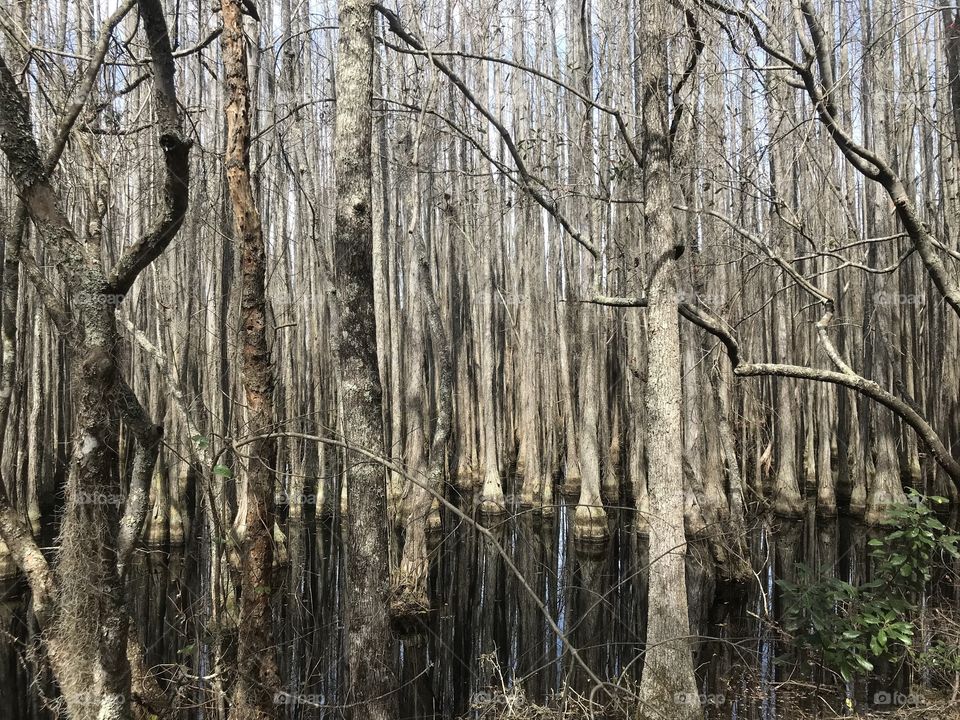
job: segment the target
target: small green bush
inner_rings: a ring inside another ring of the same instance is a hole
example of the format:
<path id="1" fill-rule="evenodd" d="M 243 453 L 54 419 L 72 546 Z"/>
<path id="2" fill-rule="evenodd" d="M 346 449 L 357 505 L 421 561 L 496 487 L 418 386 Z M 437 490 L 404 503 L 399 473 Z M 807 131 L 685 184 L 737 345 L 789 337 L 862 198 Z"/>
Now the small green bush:
<path id="1" fill-rule="evenodd" d="M 875 662 L 882 659 L 897 660 L 909 654 L 919 663 L 960 663 L 956 648 L 936 645 L 918 652 L 912 649 L 920 596 L 931 577 L 934 565 L 945 556 L 958 557 L 958 536 L 951 534 L 935 515 L 932 506 L 948 502 L 942 497 L 926 497 L 910 488 L 907 504 L 893 507 L 883 524 L 889 531 L 881 538 L 869 540 L 873 571 L 872 581 L 856 586 L 834 578 L 823 578 L 806 566 L 798 565 L 798 582 L 777 581 L 784 593 L 783 629 L 791 638 L 800 659 L 838 673 L 846 682 L 860 674 L 873 671 Z"/>

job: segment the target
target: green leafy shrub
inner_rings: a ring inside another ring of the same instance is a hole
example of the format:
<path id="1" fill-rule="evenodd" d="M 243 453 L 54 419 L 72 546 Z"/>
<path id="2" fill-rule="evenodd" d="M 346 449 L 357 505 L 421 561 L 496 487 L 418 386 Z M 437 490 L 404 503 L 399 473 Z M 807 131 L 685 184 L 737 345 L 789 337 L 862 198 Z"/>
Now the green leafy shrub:
<path id="1" fill-rule="evenodd" d="M 837 673 L 846 681 L 861 673 L 872 671 L 878 659 L 896 660 L 911 652 L 919 597 L 930 579 L 934 565 L 943 556 L 958 557 L 958 536 L 950 534 L 930 505 L 946 503 L 943 497 L 925 497 L 910 488 L 907 504 L 893 507 L 883 525 L 890 532 L 869 542 L 873 571 L 872 581 L 856 586 L 838 579 L 819 577 L 816 572 L 803 565 L 798 565 L 798 582 L 777 581 L 784 593 L 783 628 L 801 659 Z M 960 659 L 939 648 L 928 660 L 943 663 Z M 929 648 L 913 656 L 929 653 Z"/>

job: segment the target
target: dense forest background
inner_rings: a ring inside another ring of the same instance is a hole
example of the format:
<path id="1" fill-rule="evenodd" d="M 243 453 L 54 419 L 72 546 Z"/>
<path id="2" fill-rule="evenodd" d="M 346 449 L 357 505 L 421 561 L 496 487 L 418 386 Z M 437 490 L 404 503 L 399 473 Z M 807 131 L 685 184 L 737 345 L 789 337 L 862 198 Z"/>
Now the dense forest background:
<path id="1" fill-rule="evenodd" d="M 786 548 L 833 526 L 829 570 L 852 588 L 884 576 L 881 564 L 904 556 L 924 569 L 893 610 L 923 626 L 950 639 L 934 675 L 891 659 L 908 645 L 869 647 L 869 669 L 930 688 L 955 683 L 957 594 L 946 524 L 904 508 L 957 508 L 960 470 L 960 10 L 888 0 L 752 2 L 638 0 L 409 2 L 387 7 L 356 0 L 100 1 L 85 3 L 4 0 L 0 17 L 0 227 L 3 245 L 0 390 L 0 574 L 9 577 L 4 687 L 25 717 L 209 717 L 400 717 L 396 689 L 430 617 L 446 608 L 443 558 L 466 532 L 476 543 L 465 573 L 502 563 L 495 597 L 523 600 L 591 697 L 612 685 L 616 708 L 639 717 L 702 718 L 715 691 L 697 624 L 717 593 L 787 597 L 762 611 L 788 648 L 791 622 L 777 613 L 803 603 L 764 575 L 778 537 Z M 544 567 L 516 562 L 517 521 L 549 528 L 553 568 L 568 541 L 583 555 L 638 569 L 644 602 L 628 606 L 640 637 L 601 670 L 565 631 L 562 572 L 552 600 L 542 594 Z M 175 639 L 137 618 L 145 558 L 187 558 Z M 932 546 L 869 559 L 868 535 L 889 549 L 892 522 L 920 523 Z M 321 621 L 341 627 L 334 645 L 307 663 L 296 643 Z M 858 693 L 841 660 L 820 657 L 814 666 L 841 674 L 835 711 Z M 326 678 L 322 700 L 276 703 L 303 691 L 318 672 Z M 853 596 L 833 599 L 835 615 L 849 619 Z M 499 667 L 501 699 L 520 675 Z M 776 563 L 792 583 L 792 551 Z"/>

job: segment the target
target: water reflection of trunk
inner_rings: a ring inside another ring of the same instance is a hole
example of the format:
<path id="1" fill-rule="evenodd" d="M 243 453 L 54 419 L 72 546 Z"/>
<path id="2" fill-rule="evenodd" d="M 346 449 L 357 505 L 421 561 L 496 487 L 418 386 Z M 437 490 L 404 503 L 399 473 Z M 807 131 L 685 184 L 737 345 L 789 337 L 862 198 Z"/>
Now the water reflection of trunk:
<path id="1" fill-rule="evenodd" d="M 286 581 L 286 600 L 280 609 L 284 613 L 278 624 L 280 631 L 278 641 L 283 649 L 280 655 L 280 675 L 283 680 L 283 690 L 292 694 L 310 694 L 305 686 L 312 668 L 307 661 L 311 654 L 310 631 L 314 619 L 311 615 L 312 587 L 309 581 L 312 573 L 308 574 L 309 563 L 310 531 L 309 527 L 290 517 L 287 526 L 287 548 L 289 563 Z"/>
<path id="2" fill-rule="evenodd" d="M 645 591 L 644 573 L 640 570 L 646 562 L 646 538 L 635 531 L 628 519 L 621 514 L 621 519 L 612 538 L 611 556 L 616 559 L 611 568 L 611 586 L 608 594 L 613 625 L 616 629 L 616 647 L 611 666 L 611 676 L 619 678 L 623 675 L 636 681 L 639 677 L 639 663 L 634 661 L 640 656 L 644 620 L 646 611 L 640 594 Z"/>
<path id="3" fill-rule="evenodd" d="M 469 658 L 474 667 L 475 690 L 500 686 L 499 676 L 490 662 L 481 662 L 480 657 L 486 656 L 496 663 L 505 679 L 510 674 L 509 655 L 511 643 L 511 629 L 507 614 L 508 598 L 505 579 L 506 574 L 503 559 L 492 544 L 481 540 L 477 549 L 476 560 L 477 576 L 476 603 L 473 609 L 471 626 L 468 631 L 473 635 L 473 653 Z M 494 538 L 505 547 L 507 542 L 507 530 L 503 524 L 492 528 Z"/>
<path id="4" fill-rule="evenodd" d="M 794 583 L 798 581 L 797 563 L 805 560 L 803 549 L 803 522 L 781 519 L 768 535 L 769 541 L 772 551 L 769 555 L 770 571 L 773 578 Z M 785 608 L 783 593 L 779 586 L 768 586 L 767 590 L 773 603 L 774 613 L 773 619 L 778 622 L 782 622 Z M 779 664 L 771 668 L 768 678 L 773 682 L 795 678 L 794 667 Z M 777 656 L 793 651 L 789 645 L 777 647 L 773 642 L 765 649 L 772 650 Z M 769 698 L 765 698 L 765 702 L 772 706 L 765 709 L 775 710 L 778 699 L 772 687 Z"/>
<path id="5" fill-rule="evenodd" d="M 604 566 L 605 556 L 592 552 L 578 552 L 572 564 L 570 582 L 571 587 L 570 626 L 568 637 L 588 667 L 600 677 L 607 677 L 605 672 L 610 645 L 606 642 L 609 638 L 604 629 L 609 630 L 609 624 L 604 623 L 607 606 Z M 577 692 L 589 696 L 593 688 L 584 668 L 568 657 L 569 669 L 569 683 Z"/>
<path id="6" fill-rule="evenodd" d="M 542 609 L 534 598 L 514 581 L 517 613 L 516 654 L 516 676 L 523 679 L 523 687 L 530 697 L 541 697 L 553 688 L 549 677 L 552 662 L 556 659 L 555 645 L 551 641 L 554 635 L 549 628 Z M 551 606 L 552 589 L 557 579 L 550 569 L 555 552 L 552 522 L 544 522 L 528 514 L 517 517 L 514 561 L 526 581 L 535 592 L 540 602 L 553 614 L 555 610 Z"/>
<path id="7" fill-rule="evenodd" d="M 443 647 L 443 656 L 449 661 L 438 664 L 438 674 L 437 683 L 444 707 L 450 709 L 452 716 L 459 716 L 467 711 L 470 699 L 477 687 L 472 658 L 476 658 L 474 627 L 475 604 L 479 602 L 479 580 L 476 571 L 478 558 L 482 550 L 483 541 L 475 531 L 463 529 L 451 536 L 445 547 L 439 564 L 441 581 L 436 588 L 437 606 L 440 610 L 440 642 Z"/>
<path id="8" fill-rule="evenodd" d="M 443 596 L 429 606 L 434 612 L 399 617 L 394 615 L 395 628 L 398 621 L 406 625 L 400 644 L 399 665 L 399 717 L 432 717 L 443 708 L 443 697 L 440 683 L 436 681 L 436 658 L 444 653 L 445 646 L 433 620 L 443 609 Z M 422 562 L 424 575 L 423 583 L 424 593 L 429 593 L 430 598 L 438 598 L 437 582 L 431 590 L 430 576 L 435 577 L 436 563 L 430 562 L 436 555 L 437 548 L 436 535 L 432 535 L 425 539 Z"/>
<path id="9" fill-rule="evenodd" d="M 839 528 L 846 533 L 841 534 L 841 545 L 845 550 L 838 563 L 838 576 L 843 580 L 856 586 L 868 581 L 868 564 L 867 527 L 859 523 L 846 523 Z"/>
<path id="10" fill-rule="evenodd" d="M 649 535 L 644 532 L 635 535 L 637 565 L 636 569 L 635 602 L 634 610 L 641 623 L 640 629 L 641 641 L 638 645 L 636 654 L 630 658 L 631 677 L 636 680 L 640 680 L 642 665 L 642 655 L 646 647 L 646 643 L 649 591 L 649 583 L 648 572 L 650 561 Z"/>
<path id="11" fill-rule="evenodd" d="M 698 637 L 705 632 L 716 589 L 716 567 L 710 542 L 704 541 L 691 541 L 688 546 L 685 562 L 685 574 L 687 586 L 687 600 L 691 642 L 696 658 L 701 651 L 703 643 Z"/>
<path id="12" fill-rule="evenodd" d="M 614 531 L 605 560 L 584 555 L 571 536 L 573 506 L 567 505 L 554 522 L 543 523 L 532 514 L 520 515 L 495 533 L 540 601 L 528 595 L 496 549 L 463 524 L 441 547 L 430 581 L 436 609 L 419 644 L 403 644 L 399 698 L 402 717 L 462 716 L 472 695 L 499 686 L 501 674 L 478 658 L 491 652 L 509 686 L 517 679 L 529 700 L 539 702 L 566 683 L 581 693 L 590 690 L 584 669 L 575 664 L 547 624 L 540 603 L 556 620 L 592 671 L 606 680 L 627 676 L 637 680 L 647 588 L 641 569 L 647 562 L 646 537 L 635 534 L 626 519 L 611 513 Z M 797 579 L 792 567 L 799 560 L 855 584 L 866 582 L 866 535 L 862 525 L 785 523 L 750 538 L 763 592 L 735 590 L 716 598 L 705 543 L 691 542 L 685 563 L 690 631 L 709 637 L 696 650 L 700 692 L 725 698 L 723 705 L 707 708 L 709 718 L 751 717 L 772 718 L 787 711 L 787 691 L 777 684 L 787 679 L 817 682 L 826 678 L 773 662 L 778 640 L 770 624 L 761 622 L 769 600 L 778 614 L 783 610 L 774 579 Z M 343 606 L 339 535 L 332 536 L 331 522 L 321 521 L 315 528 L 289 523 L 290 573 L 280 619 L 283 691 L 311 697 L 311 702 L 338 706 L 346 703 L 342 628 Z M 148 664 L 186 663 L 192 676 L 209 676 L 214 668 L 192 645 L 202 649 L 203 616 L 190 612 L 206 594 L 192 548 L 180 566 L 177 555 L 168 561 L 159 553 L 144 554 L 131 570 L 131 608 L 148 652 Z M 29 681 L 14 655 L 0 655 L 0 685 L 18 698 L 28 695 Z M 328 717 L 334 713 L 303 703 L 283 706 L 278 718 Z M 215 688 L 201 689 L 201 680 L 181 679 L 189 700 L 211 704 Z M 26 643 L 30 637 L 24 616 L 2 625 Z M 32 716 L 18 706 L 11 716 L 0 706 L 0 720 Z M 197 536 L 190 541 L 198 548 L 208 541 Z M 884 677 L 883 686 L 868 691 L 897 687 Z"/>
<path id="13" fill-rule="evenodd" d="M 400 704 L 399 718 L 420 718 L 433 717 L 437 709 L 430 676 L 431 658 L 430 645 L 422 635 L 409 635 L 401 641 L 399 670 Z"/>
<path id="14" fill-rule="evenodd" d="M 16 581 L 0 583 L 0 634 L 6 638 L 0 646 L 0 684 L 3 688 L 3 701 L 0 705 L 0 720 L 24 720 L 28 718 L 41 717 L 37 693 L 28 691 L 31 686 L 38 685 L 40 690 L 49 697 L 52 690 L 47 672 L 38 668 L 34 659 L 30 658 L 24 649 L 38 641 L 38 629 L 31 613 L 27 612 L 27 605 Z"/>
<path id="15" fill-rule="evenodd" d="M 746 623 L 749 629 L 746 635 L 756 637 L 756 652 L 759 684 L 758 701 L 761 718 L 772 717 L 776 709 L 775 683 L 776 679 L 774 662 L 776 649 L 772 622 L 776 620 L 774 600 L 775 584 L 774 550 L 770 542 L 771 528 L 765 522 L 751 544 L 751 555 L 757 568 L 760 590 L 749 607 L 752 619 Z"/>
<path id="16" fill-rule="evenodd" d="M 344 584 L 343 579 L 342 537 L 345 533 L 339 522 L 339 516 L 335 514 L 333 523 L 323 523 L 317 525 L 315 554 L 318 571 L 311 576 L 314 583 L 312 589 L 316 600 L 313 606 L 312 656 L 314 660 L 311 667 L 319 668 L 320 672 L 315 685 L 310 687 L 311 693 L 315 693 L 326 702 L 332 702 L 343 697 L 344 683 L 343 671 L 346 640 L 342 621 Z"/>
<path id="17" fill-rule="evenodd" d="M 792 582 L 797 581 L 796 563 L 804 561 L 804 556 L 802 543 L 804 523 L 800 521 L 794 521 L 780 520 L 778 524 L 772 529 L 770 543 L 774 551 L 773 556 L 775 563 L 774 571 L 776 579 L 782 579 Z"/>
<path id="18" fill-rule="evenodd" d="M 838 551 L 837 547 L 838 531 L 838 525 L 836 520 L 825 520 L 821 519 L 814 525 L 815 537 L 815 553 L 814 562 L 821 577 L 837 577 L 838 565 Z"/>
<path id="19" fill-rule="evenodd" d="M 430 669 L 435 648 L 432 641 L 434 633 L 430 632 L 427 625 L 428 616 L 423 613 L 413 616 L 400 619 L 411 623 L 412 632 L 405 632 L 400 642 L 398 673 L 399 677 L 399 717 L 433 717 L 437 704 L 434 694 Z M 427 573 L 430 567 L 425 566 L 422 572 Z M 425 578 L 422 585 L 427 589 L 427 582 Z M 394 616 L 394 623 L 399 619 Z M 423 630 L 429 631 L 424 635 Z"/>
<path id="20" fill-rule="evenodd" d="M 728 585 L 718 586 L 716 600 L 709 604 L 706 625 L 702 629 L 708 639 L 701 647 L 697 656 L 697 666 L 703 670 L 703 691 L 720 700 L 706 708 L 708 718 L 755 718 L 753 703 L 757 689 L 756 657 L 753 653 L 750 644 L 757 635 L 752 619 L 744 612 L 742 588 Z"/>
<path id="21" fill-rule="evenodd" d="M 816 578 L 825 579 L 838 578 L 838 522 L 834 519 L 819 518 L 816 522 L 808 522 L 810 534 L 807 566 L 816 570 Z M 831 684 L 834 679 L 830 673 L 821 668 L 815 668 L 811 681 L 818 684 Z"/>
<path id="22" fill-rule="evenodd" d="M 162 553 L 150 552 L 136 555 L 130 582 L 130 611 L 136 627 L 142 635 L 143 645 L 146 649 L 145 661 L 148 666 L 175 663 L 184 659 L 180 651 L 192 644 L 193 640 L 188 630 L 188 623 L 184 603 L 188 596 L 183 591 L 187 579 L 185 559 L 181 552 Z"/>
<path id="23" fill-rule="evenodd" d="M 867 544 L 869 537 L 868 529 L 864 524 L 857 522 L 841 524 L 841 545 L 845 550 L 839 561 L 838 574 L 840 578 L 854 586 L 858 586 L 870 580 L 869 563 L 869 548 Z"/>
<path id="24" fill-rule="evenodd" d="M 848 692 L 860 703 L 869 704 L 876 693 L 881 693 L 909 695 L 912 670 L 909 663 L 896 660 L 889 657 L 879 656 L 872 659 L 873 671 L 865 676 L 863 683 L 855 683 L 848 687 Z M 851 547 L 857 547 L 858 553 L 859 567 L 851 568 L 854 573 L 858 571 L 863 575 L 857 579 L 857 583 L 876 581 L 877 563 L 870 555 L 869 542 L 874 539 L 881 539 L 891 531 L 887 528 L 861 526 L 851 531 Z M 919 649 L 925 648 L 922 637 L 919 633 L 913 637 L 913 645 Z M 923 602 L 923 597 L 914 595 L 913 600 L 919 603 Z"/>

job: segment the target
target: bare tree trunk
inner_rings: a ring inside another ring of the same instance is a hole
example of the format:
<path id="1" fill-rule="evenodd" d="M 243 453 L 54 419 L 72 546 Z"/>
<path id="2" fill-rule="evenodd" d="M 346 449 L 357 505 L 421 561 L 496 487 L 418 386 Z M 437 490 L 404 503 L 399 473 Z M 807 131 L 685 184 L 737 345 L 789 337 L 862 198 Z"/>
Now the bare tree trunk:
<path id="1" fill-rule="evenodd" d="M 835 517 L 837 513 L 837 507 L 834 476 L 831 460 L 832 417 L 836 416 L 833 412 L 832 391 L 829 387 L 814 387 L 810 390 L 816 394 L 818 410 L 816 417 L 817 431 L 817 513 L 824 517 Z"/>
<path id="2" fill-rule="evenodd" d="M 574 517 L 573 531 L 576 539 L 593 542 L 604 542 L 609 536 L 606 513 L 603 507 L 600 492 L 601 479 L 599 449 L 597 437 L 599 417 L 598 396 L 601 391 L 598 385 L 602 381 L 597 372 L 597 357 L 595 331 L 597 318 L 587 319 L 597 313 L 596 308 L 586 308 L 584 313 L 581 363 L 579 377 L 581 403 L 579 443 L 581 471 L 580 493 Z"/>
<path id="3" fill-rule="evenodd" d="M 950 94 L 950 105 L 954 126 L 954 138 L 958 152 L 960 152 L 960 12 L 955 8 L 944 5 L 941 9 L 944 27 L 944 49 Z"/>
<path id="4" fill-rule="evenodd" d="M 478 390 L 480 410 L 482 459 L 480 508 L 483 513 L 493 515 L 504 513 L 506 508 L 501 479 L 497 435 L 497 429 L 499 425 L 494 397 L 495 367 L 493 322 L 494 318 L 493 305 L 494 282 L 493 277 L 493 239 L 489 237 L 482 241 L 482 247 L 479 251 L 481 267 L 480 298 L 475 300 L 479 317 L 479 328 L 481 335 L 478 348 L 479 360 Z"/>
<path id="5" fill-rule="evenodd" d="M 413 175 L 408 203 L 411 216 L 407 229 L 409 263 L 408 310 L 411 326 L 411 352 L 408 370 L 407 409 L 409 413 L 407 440 L 415 442 L 416 454 L 407 457 L 409 480 L 404 529 L 404 541 L 400 563 L 394 578 L 391 608 L 394 617 L 404 619 L 421 613 L 430 607 L 428 592 L 429 560 L 426 532 L 436 495 L 442 491 L 446 456 L 446 444 L 450 433 L 452 412 L 452 369 L 449 347 L 429 266 L 426 239 L 427 228 L 422 227 L 420 205 L 422 198 L 420 161 L 425 117 L 421 114 L 414 136 L 411 161 Z M 437 390 L 438 411 L 428 461 L 424 464 L 423 439 L 429 426 L 426 416 L 427 400 L 423 323 L 423 314 L 428 319 L 439 378 Z"/>
<path id="6" fill-rule="evenodd" d="M 66 503 L 53 576 L 19 518 L 9 513 L 5 490 L 0 492 L 0 531 L 26 574 L 39 604 L 41 623 L 49 629 L 48 654 L 71 718 L 125 719 L 130 717 L 131 668 L 128 658 L 128 618 L 121 570 L 133 549 L 145 515 L 150 481 L 161 431 L 151 423 L 119 372 L 115 298 L 124 296 L 141 271 L 160 254 L 179 229 L 186 208 L 189 144 L 182 136 L 174 82 L 173 58 L 161 5 L 154 0 L 140 0 L 140 15 L 151 47 L 157 115 L 166 168 L 164 201 L 158 221 L 142 239 L 126 249 L 109 273 L 104 270 L 99 251 L 99 219 L 91 218 L 91 235 L 82 239 L 75 231 L 49 178 L 95 80 L 113 28 L 133 5 L 128 1 L 109 18 L 77 99 L 61 125 L 56 143 L 47 159 L 41 158 L 25 101 L 5 62 L 0 59 L 0 145 L 8 160 L 10 174 L 44 245 L 59 259 L 58 270 L 73 301 L 73 321 L 68 326 L 65 309 L 38 276 L 35 285 L 73 355 L 71 387 L 75 418 Z M 119 510 L 123 494 L 117 454 L 121 416 L 138 439 L 132 477 L 122 518 Z"/>
<path id="7" fill-rule="evenodd" d="M 645 651 L 640 690 L 639 718 L 656 717 L 650 712 L 670 708 L 669 715 L 680 720 L 701 716 L 690 646 L 685 573 L 686 544 L 683 515 L 682 436 L 681 419 L 682 397 L 680 378 L 682 370 L 679 330 L 676 259 L 678 255 L 672 217 L 672 182 L 670 162 L 667 98 L 667 42 L 671 25 L 666 3 L 655 0 L 645 6 L 641 29 L 644 52 L 643 123 L 646 165 L 644 169 L 644 235 L 653 259 L 648 283 L 647 372 L 645 430 L 649 503 L 649 586 Z"/>
<path id="8" fill-rule="evenodd" d="M 223 0 L 221 6 L 224 28 L 221 38 L 228 95 L 225 107 L 227 141 L 225 161 L 232 215 L 233 241 L 239 246 L 240 266 L 240 330 L 242 353 L 241 376 L 245 394 L 245 425 L 253 438 L 245 448 L 244 488 L 245 528 L 241 543 L 240 578 L 241 601 L 237 648 L 237 677 L 233 692 L 231 717 L 246 719 L 267 718 L 275 716 L 274 693 L 279 687 L 271 609 L 274 529 L 274 470 L 277 464 L 277 440 L 270 436 L 275 423 L 273 401 L 275 374 L 267 339 L 268 329 L 265 278 L 267 257 L 260 216 L 250 177 L 250 91 L 242 6 L 239 0 Z"/>
<path id="9" fill-rule="evenodd" d="M 336 216 L 334 236 L 334 268 L 339 314 L 337 345 L 340 367 L 343 429 L 347 445 L 383 455 L 382 396 L 377 360 L 372 247 L 372 125 L 373 7 L 368 0 L 345 0 L 339 4 L 339 32 L 336 83 L 335 157 L 336 171 Z M 345 478 L 349 509 L 346 532 L 347 568 L 347 645 L 350 699 L 354 706 L 354 719 L 388 720 L 396 716 L 394 653 L 388 614 L 389 585 L 386 492 L 386 478 L 381 467 L 348 450 Z"/>

